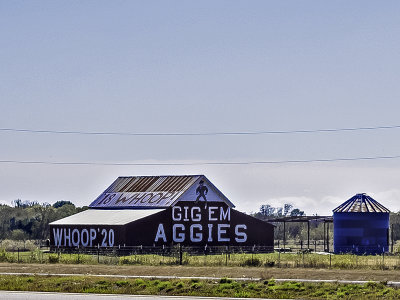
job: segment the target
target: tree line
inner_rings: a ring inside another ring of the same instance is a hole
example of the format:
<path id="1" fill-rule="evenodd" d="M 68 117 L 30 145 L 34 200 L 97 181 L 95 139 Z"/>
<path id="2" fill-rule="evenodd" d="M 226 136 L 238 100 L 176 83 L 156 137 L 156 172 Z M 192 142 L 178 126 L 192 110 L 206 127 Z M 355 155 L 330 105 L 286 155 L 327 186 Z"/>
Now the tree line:
<path id="1" fill-rule="evenodd" d="M 56 220 L 69 216 L 87 209 L 87 207 L 76 207 L 72 202 L 63 200 L 56 202 L 52 205 L 48 203 L 41 203 L 34 201 L 22 201 L 21 199 L 13 200 L 11 205 L 0 204 L 0 239 L 25 240 L 44 240 L 49 238 L 49 226 L 48 224 Z"/>
<path id="2" fill-rule="evenodd" d="M 34 201 L 23 201 L 18 199 L 13 201 L 11 205 L 0 204 L 0 240 L 8 239 L 17 240 L 44 240 L 49 238 L 49 223 L 86 210 L 88 206 L 76 207 L 72 202 L 63 200 L 55 202 L 54 204 L 45 203 L 41 203 Z M 261 205 L 258 212 L 251 215 L 262 220 L 267 220 L 276 217 L 303 216 L 307 215 L 303 211 L 290 204 L 285 203 L 282 207 L 274 207 L 269 204 Z M 305 223 L 288 223 L 286 226 L 286 239 L 303 240 L 307 238 L 307 227 Z M 390 214 L 390 225 L 393 230 L 395 240 L 400 239 L 400 212 Z M 310 222 L 311 229 L 311 239 L 323 240 L 323 227 L 320 222 Z M 276 224 L 275 233 L 275 239 L 282 239 L 283 235 L 282 224 Z M 333 226 L 330 226 L 331 238 L 333 233 Z"/>

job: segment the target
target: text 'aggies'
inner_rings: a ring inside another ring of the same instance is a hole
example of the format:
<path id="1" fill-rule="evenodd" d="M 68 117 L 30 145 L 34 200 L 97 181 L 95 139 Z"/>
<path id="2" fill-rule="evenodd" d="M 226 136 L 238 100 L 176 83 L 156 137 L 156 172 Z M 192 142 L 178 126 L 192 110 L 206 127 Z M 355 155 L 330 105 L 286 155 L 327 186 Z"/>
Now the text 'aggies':
<path id="1" fill-rule="evenodd" d="M 176 243 L 180 243 L 188 241 L 195 243 L 206 242 L 231 242 L 231 238 L 229 232 L 231 228 L 230 219 L 230 208 L 209 206 L 205 215 L 206 220 L 201 220 L 204 216 L 201 212 L 201 208 L 197 206 L 190 207 L 186 206 L 182 207 L 176 206 L 171 209 L 172 215 L 172 220 L 174 223 L 172 227 L 172 241 Z M 247 226 L 244 224 L 238 224 L 234 226 L 234 240 L 238 243 L 243 243 L 247 241 Z M 159 223 L 154 241 L 155 242 L 161 242 L 168 243 L 168 242 L 163 223 Z M 195 222 L 202 222 L 202 224 L 198 223 L 192 223 Z"/>

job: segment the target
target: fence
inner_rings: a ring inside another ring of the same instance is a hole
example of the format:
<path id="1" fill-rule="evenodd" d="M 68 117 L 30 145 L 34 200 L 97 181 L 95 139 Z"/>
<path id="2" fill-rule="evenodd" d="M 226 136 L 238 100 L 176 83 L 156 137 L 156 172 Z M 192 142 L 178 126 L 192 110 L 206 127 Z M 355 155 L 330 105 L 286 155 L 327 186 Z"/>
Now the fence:
<path id="1" fill-rule="evenodd" d="M 255 267 L 266 268 L 272 267 L 285 268 L 325 268 L 348 269 L 400 269 L 400 254 L 371 255 L 367 256 L 350 254 L 336 255 L 329 253 L 310 253 L 306 251 L 290 252 L 270 252 L 272 248 L 250 247 L 187 247 L 178 245 L 173 247 L 133 247 L 122 249 L 117 247 L 104 249 L 100 248 L 82 249 L 53 249 L 54 252 L 37 250 L 33 251 L 25 251 L 19 250 L 14 252 L 0 251 L 0 262 L 25 263 L 50 263 L 73 264 L 94 264 L 117 265 L 147 265 L 151 266 L 184 265 L 196 267 L 203 266 Z"/>
<path id="2" fill-rule="evenodd" d="M 312 252 L 310 251 L 317 252 L 328 252 L 333 251 L 333 241 L 328 242 L 321 240 L 310 240 L 309 242 L 306 240 L 280 240 L 278 239 L 274 241 L 274 246 L 275 250 L 278 250 L 282 252 L 290 252 L 303 251 Z"/>

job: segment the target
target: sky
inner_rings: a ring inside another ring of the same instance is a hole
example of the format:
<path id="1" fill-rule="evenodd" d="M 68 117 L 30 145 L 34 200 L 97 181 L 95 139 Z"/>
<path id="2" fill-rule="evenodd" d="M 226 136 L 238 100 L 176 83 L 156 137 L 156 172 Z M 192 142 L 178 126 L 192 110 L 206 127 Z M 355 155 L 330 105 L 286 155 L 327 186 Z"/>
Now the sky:
<path id="1" fill-rule="evenodd" d="M 357 193 L 367 193 L 392 211 L 400 211 L 400 158 L 390 159 L 286 163 L 282 161 L 309 161 L 325 159 L 400 156 L 399 128 L 385 129 L 281 134 L 156 136 L 70 134 L 19 132 L 13 129 L 91 132 L 164 133 L 196 133 L 286 131 L 390 126 L 399 126 L 400 97 L 400 1 L 390 1 L 167 1 L 42 1 L 0 1 L 0 202 L 9 204 L 16 199 L 53 203 L 59 200 L 68 200 L 79 206 L 88 205 L 119 176 L 205 174 L 241 211 L 256 212 L 263 203 L 279 207 L 288 202 L 309 214 L 329 215 L 334 208 Z M 256 161 L 281 163 L 229 165 L 211 165 L 203 163 L 252 162 Z M 89 162 L 95 165 L 55 165 L 50 162 Z M 16 163 L 34 161 L 45 164 Z M 148 163 L 152 165 L 114 165 Z"/>

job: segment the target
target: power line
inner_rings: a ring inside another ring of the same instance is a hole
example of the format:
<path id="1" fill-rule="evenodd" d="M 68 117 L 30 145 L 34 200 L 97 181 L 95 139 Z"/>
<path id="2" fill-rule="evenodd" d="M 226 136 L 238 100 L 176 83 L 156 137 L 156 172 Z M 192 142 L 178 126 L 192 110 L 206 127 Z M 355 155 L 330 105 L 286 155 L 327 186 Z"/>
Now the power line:
<path id="1" fill-rule="evenodd" d="M 95 135 L 102 136 L 100 135 L 119 136 L 216 136 L 251 135 L 263 135 L 286 134 L 315 133 L 341 132 L 362 131 L 384 130 L 391 129 L 399 129 L 400 125 L 393 125 L 391 126 L 358 127 L 342 128 L 318 129 L 290 130 L 284 130 L 246 131 L 218 132 L 191 132 L 187 133 L 183 132 L 157 132 L 153 133 L 149 132 L 111 132 L 89 131 L 51 130 L 41 130 L 21 128 L 0 128 L 0 131 L 7 132 L 33 133 L 79 135 Z"/>
<path id="2" fill-rule="evenodd" d="M 228 162 L 230 161 L 222 162 L 184 162 L 180 163 L 176 162 L 171 163 L 167 162 L 163 163 L 139 163 L 99 162 L 76 162 L 54 161 L 36 161 L 14 160 L 0 160 L 0 163 L 5 164 L 30 164 L 53 165 L 79 165 L 102 166 L 191 166 L 234 165 L 257 165 L 280 164 L 305 163 L 328 162 L 353 161 L 378 160 L 396 159 L 400 158 L 400 155 L 396 155 L 392 156 L 382 156 L 364 157 L 342 158 L 321 159 L 299 160 L 291 160 L 269 161 L 238 161 Z"/>

